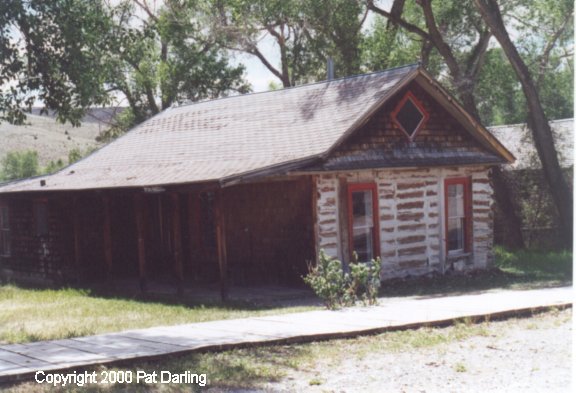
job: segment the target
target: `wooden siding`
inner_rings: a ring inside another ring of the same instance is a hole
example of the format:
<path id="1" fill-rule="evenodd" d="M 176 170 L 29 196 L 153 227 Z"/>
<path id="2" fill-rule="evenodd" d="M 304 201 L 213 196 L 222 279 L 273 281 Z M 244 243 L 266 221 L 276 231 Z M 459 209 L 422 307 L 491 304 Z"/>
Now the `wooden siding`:
<path id="1" fill-rule="evenodd" d="M 343 172 L 323 175 L 318 178 L 317 216 L 318 228 L 318 247 L 325 250 L 329 255 L 347 260 L 346 253 L 340 245 L 341 230 L 349 224 L 340 222 L 343 218 L 336 209 L 340 185 L 372 182 L 377 185 L 379 208 L 380 240 L 381 257 L 383 265 L 382 278 L 400 276 L 425 274 L 434 271 L 440 271 L 444 268 L 461 270 L 475 268 L 485 268 L 491 265 L 493 260 L 492 249 L 492 189 L 488 180 L 488 170 L 484 167 L 405 169 L 391 170 L 376 170 L 352 172 Z M 444 241 L 443 208 L 444 178 L 469 176 L 472 181 L 473 230 L 472 239 L 472 252 L 459 257 L 445 258 Z M 346 181 L 337 180 L 344 177 Z"/>
<path id="2" fill-rule="evenodd" d="M 70 208 L 67 201 L 47 201 L 48 225 L 48 234 L 41 236 L 36 235 L 36 229 L 33 204 L 34 198 L 19 198 L 8 198 L 4 201 L 9 208 L 10 222 L 11 255 L 7 257 L 0 257 L 0 269 L 5 278 L 19 280 L 36 281 L 48 279 L 55 282 L 65 281 L 74 278 L 75 274 L 73 263 L 73 250 L 68 236 L 71 223 L 70 220 L 61 220 L 62 215 Z"/>
<path id="3" fill-rule="evenodd" d="M 297 285 L 302 284 L 301 276 L 307 272 L 307 261 L 313 260 L 313 245 L 311 241 L 313 226 L 311 199 L 312 186 L 308 178 L 304 177 L 293 181 L 274 181 L 236 186 L 224 189 L 224 210 L 226 218 L 226 235 L 228 266 L 230 277 L 234 284 L 286 284 Z"/>
<path id="4" fill-rule="evenodd" d="M 459 123 L 441 106 L 434 100 L 417 84 L 413 82 L 402 90 L 376 113 L 370 121 L 344 144 L 333 153 L 335 157 L 343 156 L 365 150 L 376 148 L 386 151 L 391 151 L 399 148 L 408 147 L 415 144 L 420 147 L 439 148 L 448 148 L 460 151 L 484 151 L 483 147 L 469 135 Z M 408 90 L 412 92 L 422 104 L 430 117 L 416 135 L 411 143 L 408 137 L 392 120 L 392 112 Z"/>

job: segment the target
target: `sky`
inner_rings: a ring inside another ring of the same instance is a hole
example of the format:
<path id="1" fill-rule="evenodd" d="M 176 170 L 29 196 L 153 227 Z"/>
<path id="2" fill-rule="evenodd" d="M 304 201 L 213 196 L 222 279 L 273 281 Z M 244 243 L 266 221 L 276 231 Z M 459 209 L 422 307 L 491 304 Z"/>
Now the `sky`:
<path id="1" fill-rule="evenodd" d="M 254 56 L 240 53 L 234 53 L 232 63 L 235 64 L 243 64 L 246 68 L 246 79 L 252 86 L 254 92 L 268 91 L 271 81 L 281 86 L 281 82 Z M 271 63 L 275 65 L 279 62 L 279 56 L 278 49 L 273 40 L 264 34 L 260 41 L 259 48 L 263 54 L 268 59 L 277 59 Z M 389 11 L 392 0 L 381 0 L 374 2 L 380 7 Z M 374 21 L 374 14 L 370 12 L 365 23 L 364 28 L 368 30 Z"/>

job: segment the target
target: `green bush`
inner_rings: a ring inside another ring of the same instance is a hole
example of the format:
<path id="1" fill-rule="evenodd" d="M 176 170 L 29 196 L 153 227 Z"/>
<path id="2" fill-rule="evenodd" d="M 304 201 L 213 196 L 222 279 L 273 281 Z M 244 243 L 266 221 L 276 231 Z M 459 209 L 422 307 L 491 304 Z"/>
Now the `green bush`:
<path id="1" fill-rule="evenodd" d="M 31 177 L 40 174 L 38 159 L 38 153 L 32 149 L 27 151 L 14 151 L 10 152 L 4 157 L 0 163 L 0 181 L 5 180 L 12 180 Z"/>
<path id="2" fill-rule="evenodd" d="M 360 298 L 364 304 L 373 305 L 377 303 L 377 297 L 381 282 L 380 277 L 381 265 L 381 261 L 379 257 L 368 262 L 363 263 L 358 261 L 358 257 L 355 251 L 353 254 L 353 262 L 350 263 L 351 292 L 353 293 L 355 298 Z"/>
<path id="3" fill-rule="evenodd" d="M 311 287 L 317 296 L 321 298 L 328 309 L 336 309 L 354 302 L 355 299 L 350 299 L 347 291 L 350 279 L 348 274 L 344 273 L 341 261 L 327 256 L 322 249 L 319 255 L 319 260 L 317 265 L 308 264 L 309 273 L 303 278 L 305 283 Z"/>
<path id="4" fill-rule="evenodd" d="M 374 305 L 377 301 L 377 297 L 380 284 L 380 276 L 381 264 L 379 258 L 365 263 L 358 262 L 356 253 L 354 253 L 354 261 L 350 265 L 350 273 L 345 273 L 341 261 L 328 256 L 321 249 L 318 264 L 308 266 L 309 273 L 303 278 L 305 283 L 310 286 L 318 297 L 321 298 L 328 309 L 337 309 L 342 307 L 351 306 L 360 298 L 364 304 Z"/>

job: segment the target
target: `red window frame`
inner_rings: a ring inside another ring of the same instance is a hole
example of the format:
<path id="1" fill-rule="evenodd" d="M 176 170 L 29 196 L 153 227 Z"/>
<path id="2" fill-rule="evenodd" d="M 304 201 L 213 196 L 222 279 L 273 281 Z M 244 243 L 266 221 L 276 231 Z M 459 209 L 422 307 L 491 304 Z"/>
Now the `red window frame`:
<path id="1" fill-rule="evenodd" d="M 445 245 L 446 253 L 448 254 L 452 252 L 457 252 L 460 250 L 448 250 L 448 243 L 449 238 L 448 228 L 449 213 L 448 194 L 448 187 L 451 185 L 462 185 L 464 193 L 463 197 L 464 199 L 464 247 L 463 252 L 470 252 L 472 245 L 472 201 L 471 182 L 469 177 L 460 177 L 456 178 L 449 178 L 444 180 L 444 197 L 445 215 L 444 219 L 445 229 Z"/>
<path id="2" fill-rule="evenodd" d="M 419 132 L 425 125 L 429 119 L 429 114 L 421 102 L 411 91 L 407 91 L 404 96 L 396 106 L 392 114 L 392 119 L 394 123 L 402 130 L 411 143 L 415 138 Z M 410 100 L 418 109 L 423 115 L 423 118 L 420 122 L 411 136 L 404 128 L 397 119 L 397 115 L 403 107 L 407 100 Z"/>
<path id="3" fill-rule="evenodd" d="M 353 205 L 352 196 L 353 192 L 370 190 L 372 194 L 373 232 L 373 251 L 373 259 L 380 256 L 379 222 L 378 197 L 376 183 L 348 183 L 347 196 L 348 218 L 348 233 L 350 258 L 352 258 L 353 252 L 355 251 L 353 245 Z"/>

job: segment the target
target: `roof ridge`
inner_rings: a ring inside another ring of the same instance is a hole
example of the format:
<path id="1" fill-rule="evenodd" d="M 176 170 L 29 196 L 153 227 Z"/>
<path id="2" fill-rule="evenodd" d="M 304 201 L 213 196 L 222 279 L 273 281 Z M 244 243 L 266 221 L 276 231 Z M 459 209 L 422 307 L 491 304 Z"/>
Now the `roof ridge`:
<path id="1" fill-rule="evenodd" d="M 363 77 L 386 73 L 399 70 L 405 68 L 416 68 L 420 67 L 420 62 L 412 63 L 387 69 L 360 74 L 355 74 L 329 80 L 325 80 L 307 83 L 301 85 L 285 87 L 275 90 L 269 90 L 229 96 L 220 97 L 202 101 L 187 102 L 176 106 L 172 106 L 166 110 L 176 109 L 196 105 L 228 99 L 258 95 L 270 93 L 274 93 L 308 87 L 316 85 L 325 84 Z"/>

